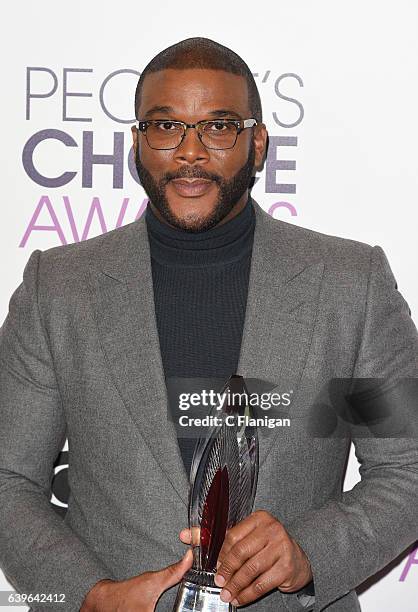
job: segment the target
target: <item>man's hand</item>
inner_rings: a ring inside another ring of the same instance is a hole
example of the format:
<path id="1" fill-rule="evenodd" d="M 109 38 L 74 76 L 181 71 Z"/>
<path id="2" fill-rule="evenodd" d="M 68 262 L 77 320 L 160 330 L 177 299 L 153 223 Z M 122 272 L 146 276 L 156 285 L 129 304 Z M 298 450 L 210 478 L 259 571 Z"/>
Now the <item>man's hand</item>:
<path id="1" fill-rule="evenodd" d="M 180 561 L 161 570 L 147 572 L 122 581 L 102 580 L 95 584 L 86 597 L 79 612 L 153 612 L 158 599 L 164 591 L 180 582 L 184 574 L 192 565 L 192 553 L 190 548 Z"/>
<path id="2" fill-rule="evenodd" d="M 299 590 L 313 579 L 309 560 L 295 540 L 291 538 L 282 524 L 266 511 L 256 511 L 229 530 L 228 530 L 218 558 L 218 566 L 215 582 L 221 588 L 221 599 L 234 605 L 244 605 L 252 602 L 276 587 L 287 593 Z M 188 529 L 180 531 L 180 539 L 185 543 L 190 543 L 190 533 Z"/>

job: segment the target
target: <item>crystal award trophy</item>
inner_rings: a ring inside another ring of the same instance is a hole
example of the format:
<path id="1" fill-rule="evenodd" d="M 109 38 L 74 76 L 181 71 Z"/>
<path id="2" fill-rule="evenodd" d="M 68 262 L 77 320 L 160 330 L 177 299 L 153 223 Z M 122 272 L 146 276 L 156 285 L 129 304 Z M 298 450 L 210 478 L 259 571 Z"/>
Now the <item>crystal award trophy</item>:
<path id="1" fill-rule="evenodd" d="M 220 598 L 221 588 L 216 586 L 214 580 L 218 556 L 225 537 L 226 531 L 250 514 L 252 510 L 256 490 L 258 471 L 258 439 L 251 408 L 248 404 L 248 394 L 243 377 L 232 374 L 221 391 L 221 402 L 211 410 L 211 425 L 204 436 L 198 438 L 195 449 L 190 474 L 189 513 L 189 526 L 192 536 L 193 566 L 185 575 L 179 587 L 173 612 L 230 612 L 237 609 L 229 603 L 223 602 Z"/>

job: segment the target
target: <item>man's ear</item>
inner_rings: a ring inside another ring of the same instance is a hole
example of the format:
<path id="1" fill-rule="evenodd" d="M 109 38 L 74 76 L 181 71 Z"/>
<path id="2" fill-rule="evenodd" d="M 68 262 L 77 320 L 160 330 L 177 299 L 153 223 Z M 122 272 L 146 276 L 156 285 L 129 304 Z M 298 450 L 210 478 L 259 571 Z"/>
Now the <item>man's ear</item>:
<path id="1" fill-rule="evenodd" d="M 132 126 L 131 128 L 133 143 L 133 149 L 135 156 L 138 144 L 138 134 L 136 126 Z"/>
<path id="2" fill-rule="evenodd" d="M 254 164 L 257 171 L 261 170 L 265 160 L 267 152 L 268 144 L 268 134 L 265 123 L 260 123 L 255 127 L 254 132 L 255 157 Z"/>

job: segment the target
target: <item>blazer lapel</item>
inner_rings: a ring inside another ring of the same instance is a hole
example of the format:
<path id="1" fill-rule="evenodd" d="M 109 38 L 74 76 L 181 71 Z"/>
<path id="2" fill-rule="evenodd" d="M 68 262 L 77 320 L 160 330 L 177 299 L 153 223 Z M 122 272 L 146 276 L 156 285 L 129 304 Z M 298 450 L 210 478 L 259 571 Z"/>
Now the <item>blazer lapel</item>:
<path id="1" fill-rule="evenodd" d="M 110 374 L 133 421 L 157 462 L 183 502 L 187 505 L 189 484 L 177 442 L 174 424 L 168 417 L 168 403 L 155 314 L 150 252 L 144 214 L 141 218 L 122 229 L 114 230 L 112 236 L 102 242 L 90 272 L 90 284 L 97 322 L 99 338 L 108 363 Z"/>
<path id="2" fill-rule="evenodd" d="M 174 424 L 168 417 L 168 402 L 156 321 L 149 244 L 144 214 L 140 219 L 126 226 L 103 235 L 91 263 L 88 278 L 101 346 L 106 357 L 110 374 L 133 421 L 157 462 L 183 502 L 187 506 L 189 484 L 177 442 Z M 274 219 L 253 200 L 256 213 L 256 223 L 245 320 L 237 374 L 277 382 L 283 391 L 290 385 L 295 395 L 307 356 L 315 317 L 323 264 L 316 255 L 314 242 L 293 243 L 293 226 Z M 275 435 L 261 436 L 260 453 L 260 464 L 263 462 Z"/>
<path id="3" fill-rule="evenodd" d="M 256 224 L 250 274 L 247 304 L 240 355 L 237 373 L 244 377 L 262 379 L 278 386 L 269 392 L 291 392 L 291 404 L 286 410 L 290 418 L 297 415 L 297 394 L 308 355 L 317 312 L 319 294 L 324 267 L 321 252 L 314 233 L 305 232 L 296 226 L 274 219 L 253 200 L 256 213 Z M 271 429 L 262 426 L 259 430 L 259 441 L 260 467 L 264 461 L 279 432 L 279 427 Z"/>

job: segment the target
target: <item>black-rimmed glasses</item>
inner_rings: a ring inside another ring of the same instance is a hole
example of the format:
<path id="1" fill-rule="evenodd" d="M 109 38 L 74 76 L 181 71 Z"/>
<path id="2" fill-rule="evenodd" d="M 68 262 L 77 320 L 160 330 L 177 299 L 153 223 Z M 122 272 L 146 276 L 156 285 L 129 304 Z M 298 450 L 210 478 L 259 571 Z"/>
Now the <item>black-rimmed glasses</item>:
<path id="1" fill-rule="evenodd" d="M 244 129 L 257 125 L 257 119 L 250 118 L 241 120 L 229 119 L 203 120 L 193 124 L 188 124 L 181 121 L 156 119 L 143 121 L 139 120 L 136 126 L 138 130 L 145 134 L 149 146 L 154 149 L 161 150 L 175 149 L 180 145 L 184 138 L 188 128 L 195 128 L 203 145 L 209 149 L 229 149 L 234 147 L 238 136 Z"/>

